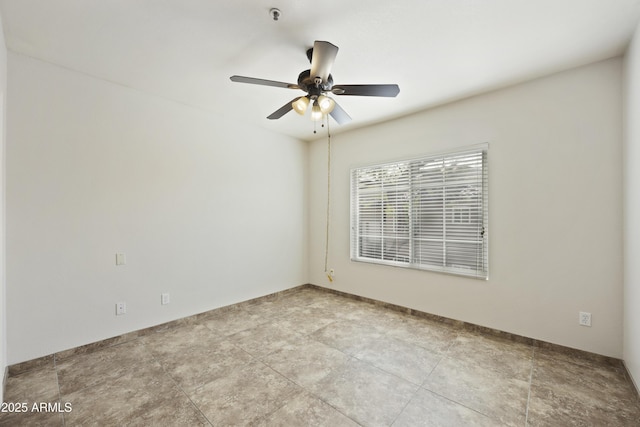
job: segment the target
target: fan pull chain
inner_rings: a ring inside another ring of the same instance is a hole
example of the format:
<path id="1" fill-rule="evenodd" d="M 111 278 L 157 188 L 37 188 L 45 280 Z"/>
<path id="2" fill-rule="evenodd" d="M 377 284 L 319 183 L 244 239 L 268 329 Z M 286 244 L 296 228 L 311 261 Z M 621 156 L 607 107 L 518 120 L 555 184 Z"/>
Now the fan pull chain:
<path id="1" fill-rule="evenodd" d="M 327 200 L 326 223 L 325 246 L 325 255 L 324 270 L 326 275 L 330 282 L 333 282 L 333 278 L 332 274 L 328 270 L 329 243 L 330 227 L 330 211 L 331 189 L 331 135 L 329 125 L 329 118 L 330 117 L 326 116 L 327 124 Z"/>

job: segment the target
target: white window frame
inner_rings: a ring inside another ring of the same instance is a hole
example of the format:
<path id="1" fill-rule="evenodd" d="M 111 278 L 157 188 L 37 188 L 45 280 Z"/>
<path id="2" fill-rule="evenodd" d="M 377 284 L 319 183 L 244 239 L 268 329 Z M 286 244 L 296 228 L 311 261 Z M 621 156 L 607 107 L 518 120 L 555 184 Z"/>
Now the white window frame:
<path id="1" fill-rule="evenodd" d="M 489 275 L 488 244 L 489 227 L 488 214 L 488 144 L 482 144 L 463 149 L 392 162 L 351 168 L 351 260 L 460 275 L 487 280 Z"/>

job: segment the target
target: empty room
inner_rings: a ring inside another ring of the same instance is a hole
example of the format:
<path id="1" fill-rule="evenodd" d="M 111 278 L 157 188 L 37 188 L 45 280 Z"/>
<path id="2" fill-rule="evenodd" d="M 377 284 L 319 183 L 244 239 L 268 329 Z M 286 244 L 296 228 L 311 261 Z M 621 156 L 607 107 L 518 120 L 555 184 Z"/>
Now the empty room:
<path id="1" fill-rule="evenodd" d="M 640 0 L 427 0 L 371 1 L 55 0 L 0 0 L 0 367 L 2 374 L 0 426 L 244 426 L 640 426 Z"/>

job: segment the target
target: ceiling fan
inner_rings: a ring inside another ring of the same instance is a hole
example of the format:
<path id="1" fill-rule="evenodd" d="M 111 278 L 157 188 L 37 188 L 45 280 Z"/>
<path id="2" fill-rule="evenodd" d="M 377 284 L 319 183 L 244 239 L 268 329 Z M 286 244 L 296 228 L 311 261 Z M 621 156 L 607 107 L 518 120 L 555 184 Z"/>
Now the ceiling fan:
<path id="1" fill-rule="evenodd" d="M 271 114 L 267 118 L 272 120 L 280 118 L 293 109 L 299 114 L 304 115 L 309 105 L 312 105 L 311 118 L 315 121 L 319 121 L 328 114 L 335 119 L 338 124 L 345 124 L 351 121 L 351 117 L 327 94 L 361 96 L 394 97 L 400 92 L 397 84 L 364 84 L 334 85 L 332 76 L 330 72 L 338 51 L 338 47 L 326 41 L 315 41 L 313 47 L 307 50 L 307 56 L 311 64 L 311 68 L 300 73 L 296 84 L 282 82 L 235 75 L 230 78 L 232 82 L 237 82 L 293 89 L 300 89 L 306 92 L 306 95 L 295 98 Z"/>

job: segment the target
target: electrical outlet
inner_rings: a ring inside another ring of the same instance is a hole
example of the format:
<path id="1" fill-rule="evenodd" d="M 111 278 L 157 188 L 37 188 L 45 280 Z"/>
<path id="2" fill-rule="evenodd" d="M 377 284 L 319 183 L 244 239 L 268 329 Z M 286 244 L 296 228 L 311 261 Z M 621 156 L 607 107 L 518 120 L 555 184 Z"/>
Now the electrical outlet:
<path id="1" fill-rule="evenodd" d="M 164 305 L 169 304 L 170 302 L 170 294 L 168 293 L 165 293 L 161 294 L 161 304 Z"/>
<path id="2" fill-rule="evenodd" d="M 126 302 L 117 302 L 116 305 L 116 315 L 122 315 L 126 314 Z"/>
<path id="3" fill-rule="evenodd" d="M 591 327 L 591 313 L 585 312 L 579 312 L 579 324 L 583 326 L 586 326 Z"/>

